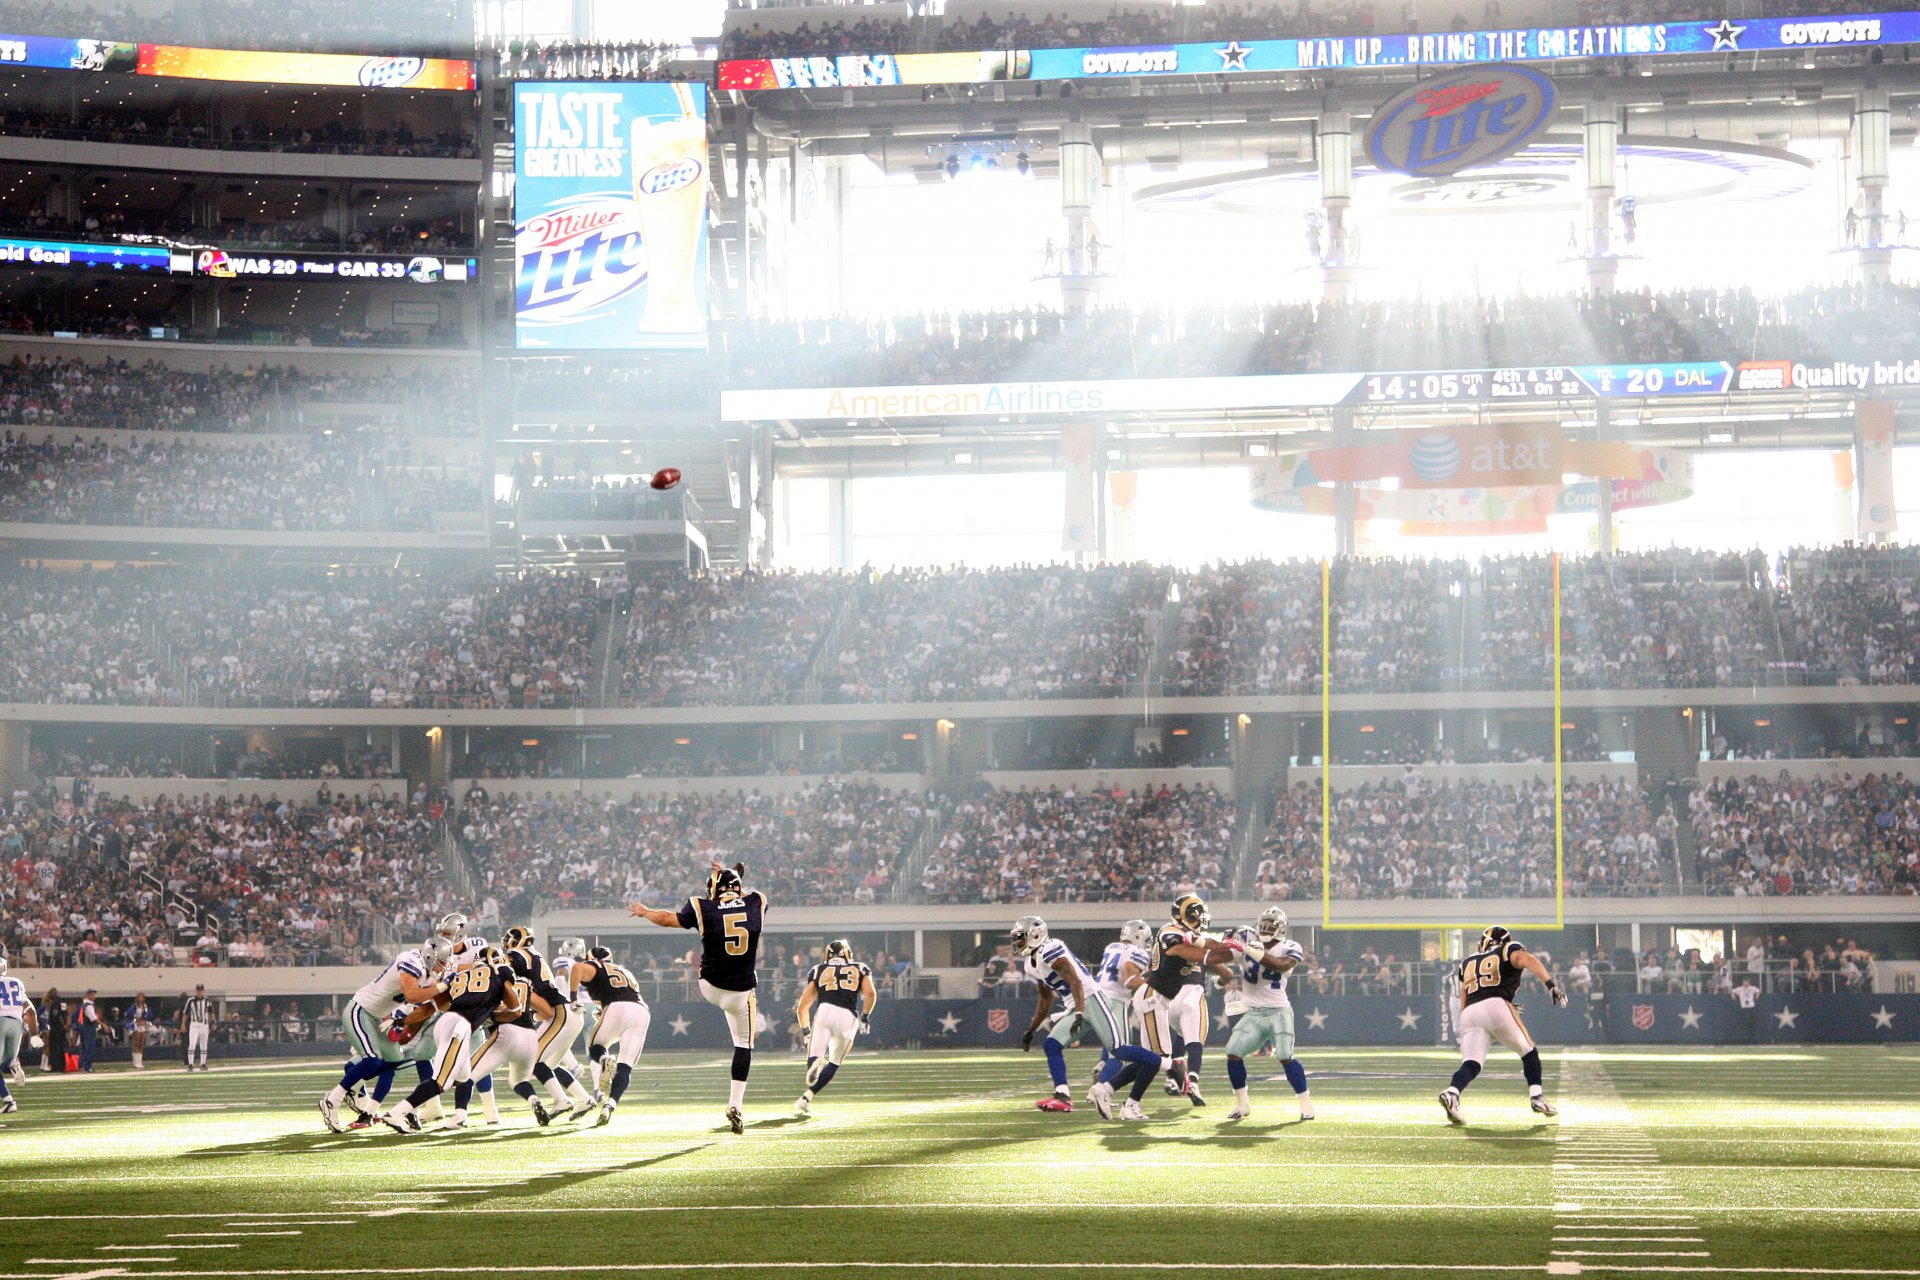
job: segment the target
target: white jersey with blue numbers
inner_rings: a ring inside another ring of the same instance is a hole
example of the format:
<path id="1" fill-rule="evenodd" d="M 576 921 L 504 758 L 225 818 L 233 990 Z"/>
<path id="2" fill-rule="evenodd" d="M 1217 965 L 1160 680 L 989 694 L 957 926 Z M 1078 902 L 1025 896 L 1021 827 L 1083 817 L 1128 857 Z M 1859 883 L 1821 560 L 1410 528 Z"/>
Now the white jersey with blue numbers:
<path id="1" fill-rule="evenodd" d="M 566 995 L 571 1003 L 582 1005 L 591 1005 L 592 1001 L 583 989 L 577 993 L 570 990 L 570 970 L 577 962 L 574 957 L 558 956 L 549 961 L 555 984 L 563 995 Z"/>
<path id="2" fill-rule="evenodd" d="M 1056 962 L 1063 957 L 1077 973 L 1084 989 L 1091 989 L 1095 986 L 1092 977 L 1066 944 L 1058 939 L 1049 939 L 1027 957 L 1025 964 L 1026 976 L 1038 982 L 1042 982 L 1071 1004 L 1073 998 L 1071 986 L 1054 968 Z"/>
<path id="3" fill-rule="evenodd" d="M 1279 960 L 1292 960 L 1297 963 L 1304 959 L 1304 951 L 1299 944 L 1291 939 L 1280 939 L 1260 954 L 1250 948 L 1236 966 L 1242 983 L 1242 998 L 1249 1007 L 1290 1007 L 1287 986 L 1290 971 L 1277 971 L 1260 963 L 1261 954 L 1270 955 Z"/>
<path id="4" fill-rule="evenodd" d="M 1130 1000 L 1132 994 L 1125 984 L 1125 965 L 1132 964 L 1140 975 L 1144 975 L 1150 965 L 1150 958 L 1145 948 L 1125 942 L 1117 941 L 1106 946 L 1096 977 L 1097 987 L 1114 999 L 1124 1003 Z"/>
<path id="5" fill-rule="evenodd" d="M 425 983 L 427 974 L 427 961 L 417 949 L 410 949 L 399 954 L 376 979 L 357 991 L 353 999 L 371 1012 L 384 1015 L 406 1001 L 401 974 L 411 975 L 417 982 Z"/>
<path id="6" fill-rule="evenodd" d="M 24 1021 L 24 1011 L 28 1002 L 24 985 L 19 979 L 11 977 L 0 977 L 0 1018 L 11 1018 Z"/>

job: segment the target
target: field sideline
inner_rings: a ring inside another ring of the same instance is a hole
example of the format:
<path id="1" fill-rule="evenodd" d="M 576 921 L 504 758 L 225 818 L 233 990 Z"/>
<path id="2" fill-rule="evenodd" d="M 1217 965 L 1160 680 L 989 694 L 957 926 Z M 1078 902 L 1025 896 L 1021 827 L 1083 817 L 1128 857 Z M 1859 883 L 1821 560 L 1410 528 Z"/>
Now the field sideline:
<path id="1" fill-rule="evenodd" d="M 726 1061 L 710 1054 L 643 1057 L 623 1110 L 608 1129 L 539 1128 L 508 1093 L 503 1126 L 442 1137 L 325 1133 L 313 1104 L 337 1072 L 324 1064 L 237 1066 L 189 1076 L 174 1068 L 27 1081 L 20 1112 L 0 1119 L 0 1277 L 348 1277 L 447 1270 L 512 1276 L 853 1272 L 887 1278 L 960 1268 L 978 1275 L 1093 1274 L 1199 1267 L 1306 1276 L 1502 1274 L 1920 1276 L 1920 1051 L 1910 1049 L 1544 1050 L 1559 1122 L 1530 1115 L 1515 1061 L 1497 1055 L 1467 1096 L 1469 1128 L 1447 1127 L 1433 1098 L 1456 1059 L 1444 1050 L 1319 1050 L 1303 1045 L 1320 1118 L 1304 1125 L 1271 1062 L 1256 1062 L 1255 1117 L 1232 1125 L 1220 1054 L 1208 1057 L 1209 1107 L 1149 1095 L 1149 1124 L 1102 1123 L 1087 1106 L 1066 1117 L 1033 1111 L 1046 1077 L 1040 1055 L 959 1052 L 856 1054 L 806 1121 L 788 1111 L 801 1082 L 798 1058 L 764 1053 L 754 1067 L 745 1137 L 723 1131 Z M 1071 1055 L 1077 1080 L 1092 1058 Z"/>

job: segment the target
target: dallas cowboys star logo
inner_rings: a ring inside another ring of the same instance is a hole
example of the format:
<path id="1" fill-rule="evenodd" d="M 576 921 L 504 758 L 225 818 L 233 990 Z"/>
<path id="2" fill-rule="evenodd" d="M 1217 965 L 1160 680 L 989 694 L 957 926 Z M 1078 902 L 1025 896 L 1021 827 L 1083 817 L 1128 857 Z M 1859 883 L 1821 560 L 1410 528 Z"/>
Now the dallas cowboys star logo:
<path id="1" fill-rule="evenodd" d="M 950 1013 L 941 1015 L 938 1019 L 942 1034 L 952 1034 L 957 1032 L 962 1020 Z"/>
<path id="2" fill-rule="evenodd" d="M 1247 71 L 1247 59 L 1252 50 L 1236 40 L 1216 50 L 1216 54 L 1222 58 L 1223 64 L 1220 71 Z"/>
<path id="3" fill-rule="evenodd" d="M 1704 1016 L 1690 1005 L 1681 1016 L 1683 1027 L 1689 1029 L 1697 1029 Z"/>
<path id="4" fill-rule="evenodd" d="M 1400 1026 L 1404 1029 L 1413 1030 L 1417 1028 L 1420 1016 L 1409 1008 L 1400 1015 L 1397 1015 Z"/>
<path id="5" fill-rule="evenodd" d="M 1322 1029 L 1329 1016 L 1316 1007 L 1307 1016 L 1307 1021 L 1310 1029 L 1317 1030 Z"/>
<path id="6" fill-rule="evenodd" d="M 1736 26 L 1728 19 L 1723 17 L 1717 26 L 1706 28 L 1704 32 L 1713 38 L 1713 51 L 1739 51 L 1738 39 L 1745 30 L 1745 26 Z"/>
<path id="7" fill-rule="evenodd" d="M 1877 1011 L 1870 1015 L 1874 1021 L 1876 1029 L 1891 1029 L 1896 1014 L 1889 1011 L 1883 1003 Z"/>
<path id="8" fill-rule="evenodd" d="M 691 1023 L 682 1016 L 676 1015 L 668 1024 L 674 1036 L 686 1036 Z"/>
<path id="9" fill-rule="evenodd" d="M 1797 1029 L 1796 1022 L 1799 1013 L 1791 1009 L 1783 1007 L 1781 1011 L 1774 1013 L 1779 1029 Z"/>

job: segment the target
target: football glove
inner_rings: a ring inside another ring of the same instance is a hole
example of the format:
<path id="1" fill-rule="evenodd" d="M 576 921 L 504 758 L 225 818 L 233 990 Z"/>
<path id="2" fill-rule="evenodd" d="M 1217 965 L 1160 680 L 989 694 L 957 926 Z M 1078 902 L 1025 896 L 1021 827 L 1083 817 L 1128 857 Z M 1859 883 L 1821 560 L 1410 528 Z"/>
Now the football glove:
<path id="1" fill-rule="evenodd" d="M 30 1049 L 39 1050 L 44 1048 L 44 1042 L 41 1036 L 35 1034 L 30 1036 L 28 1041 Z"/>
<path id="2" fill-rule="evenodd" d="M 1029 1051 L 1035 1036 L 1035 1029 L 1031 1027 L 1023 1034 L 1021 1041 L 1021 1047 L 1023 1051 Z"/>
<path id="3" fill-rule="evenodd" d="M 1556 980 L 1549 978 L 1546 984 L 1547 991 L 1552 1001 L 1556 1006 L 1565 1007 L 1568 1002 L 1568 997 L 1566 992 Z"/>
<path id="4" fill-rule="evenodd" d="M 871 1012 L 862 1012 L 859 1016 L 859 1024 L 860 1030 L 864 1033 L 870 1033 L 872 1029 L 871 1024 Z"/>

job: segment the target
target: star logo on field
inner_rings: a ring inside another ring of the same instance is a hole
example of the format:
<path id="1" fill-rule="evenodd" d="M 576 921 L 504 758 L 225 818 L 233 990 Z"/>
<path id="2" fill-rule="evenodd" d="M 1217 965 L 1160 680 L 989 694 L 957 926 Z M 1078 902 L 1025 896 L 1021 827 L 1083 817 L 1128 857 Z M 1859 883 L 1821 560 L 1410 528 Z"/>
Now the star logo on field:
<path id="1" fill-rule="evenodd" d="M 1316 1007 L 1307 1016 L 1308 1029 L 1317 1030 L 1322 1029 L 1327 1021 L 1328 1015 Z"/>
<path id="2" fill-rule="evenodd" d="M 1732 24 L 1730 20 L 1723 17 L 1717 26 L 1705 28 L 1704 32 L 1714 40 L 1712 51 L 1739 51 L 1738 39 L 1747 28 Z"/>
<path id="3" fill-rule="evenodd" d="M 1704 1016 L 1689 1005 L 1681 1016 L 1683 1027 L 1687 1029 L 1697 1029 Z"/>
<path id="4" fill-rule="evenodd" d="M 690 1022 L 681 1015 L 676 1015 L 668 1024 L 674 1036 L 683 1036 L 687 1035 Z"/>
<path id="5" fill-rule="evenodd" d="M 1877 1029 L 1891 1029 L 1896 1014 L 1887 1010 L 1884 1004 L 1879 1009 L 1870 1015 Z"/>
<path id="6" fill-rule="evenodd" d="M 1776 1019 L 1779 1029 L 1797 1029 L 1796 1021 L 1799 1014 L 1789 1008 L 1784 1008 L 1773 1015 Z"/>
<path id="7" fill-rule="evenodd" d="M 938 1020 L 940 1024 L 941 1034 L 953 1034 L 957 1032 L 961 1024 L 962 1020 L 951 1013 L 947 1013 L 940 1016 Z"/>
<path id="8" fill-rule="evenodd" d="M 1216 54 L 1222 58 L 1223 64 L 1220 71 L 1247 71 L 1247 59 L 1252 50 L 1235 40 L 1216 50 Z"/>
<path id="9" fill-rule="evenodd" d="M 1409 1030 L 1417 1029 L 1420 1016 L 1409 1008 L 1398 1017 L 1401 1028 Z"/>

